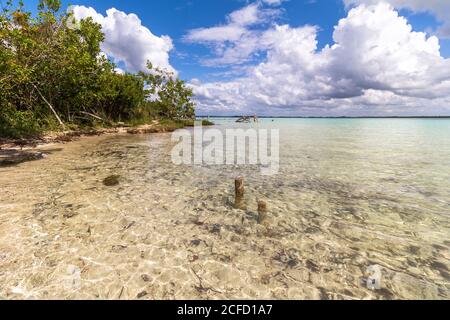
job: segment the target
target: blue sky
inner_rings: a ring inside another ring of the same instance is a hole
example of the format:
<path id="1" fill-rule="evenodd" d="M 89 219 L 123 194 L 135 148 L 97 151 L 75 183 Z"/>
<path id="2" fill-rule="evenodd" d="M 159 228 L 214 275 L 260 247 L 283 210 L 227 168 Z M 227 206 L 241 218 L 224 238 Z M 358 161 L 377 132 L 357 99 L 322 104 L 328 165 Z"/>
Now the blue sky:
<path id="1" fill-rule="evenodd" d="M 355 104 L 376 105 L 375 100 L 386 101 L 388 92 L 394 95 L 391 99 L 410 106 L 414 104 L 416 109 L 409 111 L 405 108 L 396 110 L 371 108 L 369 113 L 379 114 L 412 112 L 416 114 L 424 114 L 448 111 L 439 107 L 424 110 L 424 102 L 419 100 L 428 99 L 432 96 L 406 88 L 400 88 L 397 83 L 384 83 L 371 84 L 366 81 L 350 90 L 335 87 L 332 94 L 326 90 L 320 96 L 310 97 L 298 91 L 299 102 L 279 96 L 279 103 L 267 101 L 268 91 L 276 95 L 279 91 L 271 87 L 255 88 L 255 96 L 259 96 L 258 101 L 246 95 L 246 103 L 239 106 L 228 107 L 224 104 L 233 104 L 233 101 L 224 95 L 224 90 L 239 92 L 250 89 L 245 80 L 254 81 L 248 74 L 257 72 L 257 66 L 277 60 L 274 53 L 279 53 L 279 48 L 273 42 L 259 47 L 257 43 L 267 40 L 266 34 L 277 25 L 287 25 L 289 29 L 278 33 L 275 37 L 283 35 L 295 37 L 304 32 L 305 26 L 316 26 L 315 31 L 310 31 L 317 42 L 316 52 L 321 51 L 326 45 L 334 46 L 333 33 L 340 19 L 346 19 L 351 9 L 363 4 L 371 5 L 382 1 L 374 0 L 279 0 L 280 4 L 273 4 L 274 0 L 185 0 L 139 1 L 107 0 L 100 1 L 86 0 L 63 0 L 63 7 L 73 5 L 93 8 L 101 19 L 107 16 L 106 11 L 112 7 L 125 14 L 135 13 L 141 21 L 142 26 L 149 29 L 158 43 L 156 47 L 162 50 L 161 54 L 153 52 L 156 61 L 161 61 L 161 66 L 170 66 L 180 77 L 193 84 L 199 97 L 201 111 L 226 114 L 246 110 L 264 113 L 278 112 L 289 114 L 298 113 L 310 115 L 329 114 L 343 115 L 355 112 L 369 112 L 355 109 Z M 415 32 L 426 32 L 428 36 L 435 35 L 439 37 L 441 59 L 445 60 L 446 67 L 450 53 L 450 37 L 439 35 L 440 27 L 450 23 L 442 12 L 442 8 L 450 8 L 444 3 L 448 0 L 437 1 L 437 7 L 424 8 L 417 0 L 388 0 L 399 15 L 405 17 Z M 240 40 L 224 41 L 206 39 L 195 31 L 208 29 L 204 32 L 212 32 L 211 27 L 236 26 L 229 14 L 250 6 L 257 6 L 258 21 L 238 26 L 245 31 L 239 33 Z M 105 45 L 105 52 L 116 61 L 121 69 L 132 71 L 139 66 L 130 62 L 131 56 L 136 58 L 136 54 L 131 55 L 113 48 L 114 44 Z M 234 57 L 241 54 L 246 41 L 255 41 L 247 55 L 224 62 L 227 52 Z M 302 65 L 289 68 L 294 77 L 304 71 Z M 31 11 L 36 7 L 38 0 L 27 0 L 26 5 Z M 319 77 L 312 75 L 305 78 L 297 79 L 292 83 L 301 83 Z M 339 70 L 341 74 L 348 74 L 353 77 L 355 70 Z M 322 99 L 327 107 L 322 110 L 316 106 Z M 359 101 L 358 98 L 370 94 L 370 101 Z M 170 48 L 166 48 L 167 40 L 163 35 L 167 35 L 170 40 Z M 422 54 L 414 53 L 414 60 Z M 400 42 L 404 40 L 404 35 L 399 35 Z M 355 28 L 342 32 L 355 32 Z M 340 68 L 333 66 L 333 72 Z M 414 103 L 407 99 L 415 98 Z M 319 84 L 322 88 L 328 84 Z M 327 106 L 331 100 L 333 106 Z M 266 109 L 257 105 L 266 105 Z M 413 47 L 422 46 L 414 43 Z M 355 19 L 355 27 L 359 23 Z M 403 47 L 409 46 L 407 41 Z M 380 72 L 380 78 L 385 78 Z M 398 71 L 405 73 L 405 69 Z"/>
<path id="2" fill-rule="evenodd" d="M 88 0 L 63 0 L 64 7 L 71 5 L 82 5 L 95 8 L 97 12 L 104 14 L 106 10 L 113 7 L 124 12 L 137 14 L 144 25 L 157 35 L 168 35 L 174 40 L 175 52 L 171 56 L 171 64 L 180 72 L 180 76 L 186 79 L 196 78 L 208 80 L 210 72 L 218 72 L 223 68 L 205 68 L 198 64 L 195 58 L 207 54 L 207 49 L 202 46 L 186 43 L 182 38 L 188 30 L 201 27 L 217 25 L 225 22 L 224 17 L 232 11 L 236 10 L 251 2 L 243 0 L 182 0 L 142 1 L 104 0 L 100 1 Z M 282 4 L 284 12 L 279 19 L 279 23 L 287 23 L 293 26 L 299 26 L 307 24 L 316 25 L 321 28 L 318 34 L 319 48 L 334 42 L 332 36 L 334 27 L 338 21 L 346 16 L 346 9 L 342 0 L 291 0 Z M 414 13 L 409 10 L 401 10 L 401 14 L 406 16 L 416 31 L 426 31 L 430 29 L 436 29 L 439 24 L 431 14 L 421 13 Z M 441 40 L 441 52 L 443 56 L 450 57 L 450 40 Z M 37 6 L 38 0 L 30 0 L 26 2 L 27 8 L 33 9 Z"/>

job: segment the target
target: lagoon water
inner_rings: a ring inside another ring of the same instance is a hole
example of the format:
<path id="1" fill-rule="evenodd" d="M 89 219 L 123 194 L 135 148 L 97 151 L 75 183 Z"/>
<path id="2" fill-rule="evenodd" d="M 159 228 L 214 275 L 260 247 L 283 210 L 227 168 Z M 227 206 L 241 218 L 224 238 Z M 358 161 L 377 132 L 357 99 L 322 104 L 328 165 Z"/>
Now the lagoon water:
<path id="1" fill-rule="evenodd" d="M 50 155 L 43 160 L 0 169 L 0 296 L 9 299 L 82 299 L 194 299 L 198 298 L 295 299 L 450 299 L 450 120 L 416 119 L 263 119 L 257 124 L 236 124 L 233 119 L 213 119 L 217 128 L 251 127 L 280 129 L 280 172 L 275 176 L 261 176 L 259 166 L 177 166 L 171 162 L 171 134 L 105 136 L 87 138 L 64 145 L 47 146 L 42 149 Z M 247 211 L 232 207 L 235 176 L 245 176 Z M 376 265 L 381 271 L 381 290 L 368 290 L 365 282 L 370 275 L 366 269 Z M 257 199 L 266 200 L 269 208 L 269 219 L 265 225 L 258 225 L 256 219 Z M 105 186 L 101 181 L 111 175 L 120 175 L 119 186 Z"/>

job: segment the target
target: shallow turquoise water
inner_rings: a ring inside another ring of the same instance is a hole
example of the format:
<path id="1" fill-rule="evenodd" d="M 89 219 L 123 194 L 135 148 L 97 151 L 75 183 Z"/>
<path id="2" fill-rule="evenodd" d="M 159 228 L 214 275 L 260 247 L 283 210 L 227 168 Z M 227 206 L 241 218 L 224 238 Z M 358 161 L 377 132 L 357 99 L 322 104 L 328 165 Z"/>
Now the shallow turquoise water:
<path id="1" fill-rule="evenodd" d="M 397 299 L 450 299 L 450 120 L 392 119 L 276 119 L 263 119 L 257 124 L 236 124 L 234 119 L 214 119 L 217 128 L 274 128 L 280 130 L 280 172 L 272 176 L 262 176 L 258 165 L 174 165 L 171 160 L 171 151 L 175 144 L 169 134 L 141 135 L 121 135 L 86 138 L 79 141 L 50 148 L 46 159 L 0 170 L 0 297 L 15 299 L 42 298 L 134 299 L 138 296 L 155 299 Z M 235 176 L 244 176 L 246 185 L 245 210 L 233 208 Z M 382 289 L 373 291 L 366 288 L 367 268 L 375 265 L 381 267 Z M 257 225 L 257 199 L 268 203 L 269 217 L 266 225 Z M 120 175 L 120 185 L 112 187 L 105 186 L 102 181 L 110 175 Z"/>
<path id="2" fill-rule="evenodd" d="M 234 119 L 217 118 L 212 120 L 221 128 L 236 127 L 280 129 L 280 147 L 281 174 L 293 174 L 301 172 L 324 175 L 334 179 L 346 179 L 350 181 L 370 184 L 375 188 L 383 189 L 388 179 L 403 185 L 405 193 L 416 191 L 418 195 L 433 194 L 443 202 L 449 204 L 450 194 L 450 120 L 416 119 L 261 119 L 258 124 L 236 124 Z M 441 214 L 450 213 L 450 208 L 443 207 Z"/>
<path id="3" fill-rule="evenodd" d="M 305 224 L 307 232 L 311 231 L 316 242 L 334 243 L 334 246 L 346 246 L 366 255 L 371 262 L 386 267 L 385 272 L 404 273 L 414 277 L 401 280 L 403 284 L 395 284 L 402 276 L 391 276 L 389 287 L 397 297 L 427 297 L 424 282 L 445 284 L 444 291 L 448 298 L 450 260 L 449 256 L 450 232 L 450 119 L 262 119 L 256 124 L 236 124 L 234 119 L 211 119 L 222 129 L 234 127 L 280 129 L 280 173 L 272 177 L 261 177 L 256 170 L 240 172 L 253 184 L 258 185 L 258 193 L 269 199 L 278 212 L 292 224 L 299 219 Z"/>

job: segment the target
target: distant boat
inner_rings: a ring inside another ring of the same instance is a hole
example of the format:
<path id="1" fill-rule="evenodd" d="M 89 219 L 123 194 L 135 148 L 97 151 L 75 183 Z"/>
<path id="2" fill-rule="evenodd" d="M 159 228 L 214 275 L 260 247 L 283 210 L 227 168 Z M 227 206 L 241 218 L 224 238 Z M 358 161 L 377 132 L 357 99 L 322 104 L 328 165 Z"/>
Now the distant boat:
<path id="1" fill-rule="evenodd" d="M 258 122 L 258 118 L 255 113 L 255 115 L 251 116 L 243 116 L 239 117 L 236 121 L 236 123 L 251 123 L 253 119 L 253 122 Z"/>

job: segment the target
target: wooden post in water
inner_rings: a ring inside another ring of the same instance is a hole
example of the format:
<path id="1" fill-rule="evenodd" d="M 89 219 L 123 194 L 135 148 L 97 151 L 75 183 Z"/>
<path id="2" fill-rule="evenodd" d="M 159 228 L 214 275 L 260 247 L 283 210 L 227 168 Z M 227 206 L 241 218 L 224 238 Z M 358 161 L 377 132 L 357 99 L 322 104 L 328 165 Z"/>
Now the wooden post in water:
<path id="1" fill-rule="evenodd" d="M 260 224 L 264 223 L 264 222 L 267 218 L 267 214 L 268 210 L 267 207 L 267 203 L 264 201 L 260 200 L 259 202 L 258 200 L 258 223 Z"/>
<path id="2" fill-rule="evenodd" d="M 241 209 L 244 207 L 244 196 L 245 192 L 244 179 L 243 177 L 238 177 L 240 178 L 235 179 L 235 207 Z"/>

